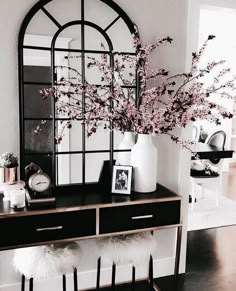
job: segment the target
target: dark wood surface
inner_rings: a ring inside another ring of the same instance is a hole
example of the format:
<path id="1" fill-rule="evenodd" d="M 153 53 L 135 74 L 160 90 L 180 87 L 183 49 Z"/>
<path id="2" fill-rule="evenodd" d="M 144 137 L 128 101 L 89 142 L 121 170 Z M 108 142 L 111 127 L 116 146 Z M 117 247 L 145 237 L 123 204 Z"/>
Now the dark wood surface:
<path id="1" fill-rule="evenodd" d="M 134 205 L 111 207 L 105 208 L 101 208 L 100 213 L 100 234 L 106 233 L 128 231 L 134 229 L 141 229 L 150 228 L 158 226 L 172 225 L 179 224 L 180 220 L 180 201 L 167 201 L 165 202 L 149 203 Z M 119 217 L 119 219 L 116 218 Z"/>
<path id="2" fill-rule="evenodd" d="M 203 230 L 192 231 L 188 232 L 187 241 L 187 250 L 186 273 L 179 275 L 179 280 L 176 282 L 173 276 L 159 278 L 154 280 L 158 285 L 162 291 L 232 291 L 236 290 L 236 225 Z"/>
<path id="3" fill-rule="evenodd" d="M 172 191 L 161 185 L 157 183 L 157 188 L 155 192 L 149 193 L 132 193 L 131 195 L 109 194 L 105 194 L 97 192 L 94 190 L 89 192 L 85 191 L 72 191 L 64 189 L 63 192 L 57 194 L 56 199 L 56 207 L 46 207 L 34 209 L 29 209 L 25 208 L 21 210 L 14 210 L 10 207 L 10 203 L 7 201 L 3 201 L 3 196 L 4 195 L 0 194 L 0 218 L 8 216 L 19 216 L 32 215 L 40 213 L 42 214 L 76 210 L 83 209 L 90 209 L 100 207 L 124 206 L 125 205 L 140 204 L 157 201 L 163 201 L 180 200 L 181 196 L 178 195 Z"/>
<path id="4" fill-rule="evenodd" d="M 56 204 L 53 208 L 35 209 L 29 209 L 25 208 L 21 211 L 16 211 L 11 208 L 9 201 L 3 201 L 3 195 L 1 195 L 0 204 L 0 230 L 2 234 L 0 241 L 0 250 L 5 250 L 29 246 L 42 245 L 59 242 L 73 241 L 86 238 L 95 238 L 103 236 L 107 236 L 134 233 L 135 232 L 156 230 L 168 227 L 173 227 L 178 228 L 176 242 L 175 275 L 177 276 L 179 269 L 179 262 L 182 224 L 181 211 L 181 196 L 176 194 L 165 187 L 158 184 L 155 192 L 151 193 L 132 193 L 131 195 L 105 194 L 93 191 L 87 192 L 64 191 L 56 196 Z M 151 286 L 146 280 L 135 284 L 135 290 L 145 291 L 146 290 L 154 290 L 152 286 L 153 280 L 151 280 Z M 116 286 L 116 290 L 134 290 L 133 284 L 126 284 L 121 286 Z M 104 290 L 111 290 L 111 287 L 101 289 Z"/>
<path id="5" fill-rule="evenodd" d="M 0 231 L 4 234 L 0 242 L 0 250 L 12 249 L 21 247 L 38 245 L 77 240 L 87 238 L 95 238 L 105 236 L 127 234 L 142 231 L 148 231 L 172 227 L 182 227 L 181 210 L 181 197 L 161 185 L 157 185 L 157 189 L 155 192 L 142 194 L 138 193 L 133 193 L 130 195 L 117 195 L 105 194 L 93 191 L 89 192 L 82 192 L 66 191 L 57 195 L 56 200 L 56 206 L 48 208 L 29 209 L 25 208 L 20 211 L 16 211 L 11 208 L 9 201 L 0 200 Z M 179 249 L 175 260 L 178 262 L 179 254 Z"/>
<path id="6" fill-rule="evenodd" d="M 205 143 L 197 142 L 192 147 L 192 149 L 193 153 L 197 153 L 198 154 L 200 159 L 206 159 L 223 158 L 232 158 L 234 151 L 232 150 L 222 148 L 211 145 Z M 192 159 L 195 159 L 193 156 Z"/>

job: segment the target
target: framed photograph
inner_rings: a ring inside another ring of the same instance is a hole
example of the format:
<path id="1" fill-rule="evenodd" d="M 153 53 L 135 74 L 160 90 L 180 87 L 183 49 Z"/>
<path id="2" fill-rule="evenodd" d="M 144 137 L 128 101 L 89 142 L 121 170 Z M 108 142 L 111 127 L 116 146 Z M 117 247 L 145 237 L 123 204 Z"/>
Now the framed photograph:
<path id="1" fill-rule="evenodd" d="M 132 166 L 125 166 L 119 165 L 115 165 L 113 166 L 112 185 L 112 193 L 125 194 L 131 194 L 131 190 L 132 172 Z"/>

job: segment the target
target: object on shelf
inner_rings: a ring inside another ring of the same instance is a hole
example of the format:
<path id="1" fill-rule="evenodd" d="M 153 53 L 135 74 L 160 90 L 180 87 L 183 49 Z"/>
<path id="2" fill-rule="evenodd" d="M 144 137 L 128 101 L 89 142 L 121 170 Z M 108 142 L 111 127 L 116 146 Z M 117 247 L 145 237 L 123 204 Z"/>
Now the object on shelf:
<path id="1" fill-rule="evenodd" d="M 109 194 L 111 193 L 112 177 L 112 171 L 114 164 L 115 166 L 116 160 L 110 161 L 112 160 L 104 160 L 103 163 L 99 177 L 98 184 L 99 191 L 102 193 Z"/>
<path id="2" fill-rule="evenodd" d="M 31 208 L 35 207 L 50 206 L 55 206 L 56 204 L 56 198 L 51 189 L 42 193 L 31 191 L 33 190 L 27 189 L 26 190 L 26 197 L 27 207 Z"/>
<path id="3" fill-rule="evenodd" d="M 26 191 L 26 195 L 27 207 L 31 207 L 54 206 L 56 202 L 56 199 L 51 186 L 51 180 L 49 176 L 36 164 L 32 162 L 30 164 L 25 167 L 25 171 Z"/>
<path id="4" fill-rule="evenodd" d="M 24 189 L 25 183 L 24 181 L 20 180 L 19 180 L 15 182 L 15 184 L 0 183 L 0 191 L 2 191 L 4 196 L 3 199 L 3 201 L 10 201 L 10 192 L 13 191 Z"/>
<path id="5" fill-rule="evenodd" d="M 157 162 L 158 152 L 156 146 L 152 143 L 152 134 L 138 134 L 138 138 L 137 142 L 134 146 L 131 151 L 131 164 L 134 170 L 134 183 L 133 190 L 136 192 L 147 193 L 156 191 L 157 173 Z"/>
<path id="6" fill-rule="evenodd" d="M 25 190 L 23 187 L 22 189 L 18 189 L 16 190 L 10 191 L 10 207 L 14 209 L 20 209 L 25 207 Z"/>
<path id="7" fill-rule="evenodd" d="M 4 152 L 0 157 L 0 183 L 14 184 L 17 180 L 17 175 L 18 159 L 14 154 L 9 152 Z"/>
<path id="8" fill-rule="evenodd" d="M 127 195 L 131 194 L 131 190 L 132 174 L 132 170 L 133 170 L 132 166 L 115 165 L 113 166 L 112 185 L 112 190 L 111 188 L 112 193 L 122 194 L 126 194 Z"/>

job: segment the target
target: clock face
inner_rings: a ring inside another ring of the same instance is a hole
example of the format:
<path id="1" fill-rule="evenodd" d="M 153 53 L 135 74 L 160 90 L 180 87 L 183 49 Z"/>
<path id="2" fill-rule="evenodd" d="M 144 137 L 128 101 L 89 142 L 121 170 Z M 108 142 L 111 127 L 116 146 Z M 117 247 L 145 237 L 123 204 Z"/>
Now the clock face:
<path id="1" fill-rule="evenodd" d="M 42 172 L 40 172 L 33 174 L 29 179 L 29 186 L 33 191 L 40 192 L 46 191 L 49 188 L 50 184 L 50 179 L 48 175 Z"/>

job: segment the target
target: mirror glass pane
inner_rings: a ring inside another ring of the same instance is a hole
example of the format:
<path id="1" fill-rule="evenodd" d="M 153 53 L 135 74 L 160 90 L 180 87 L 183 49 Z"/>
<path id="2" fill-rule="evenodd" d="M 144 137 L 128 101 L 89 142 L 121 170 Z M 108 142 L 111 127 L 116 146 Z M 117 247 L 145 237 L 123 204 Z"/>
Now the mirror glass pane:
<path id="1" fill-rule="evenodd" d="M 25 151 L 29 153 L 45 153 L 50 152 L 50 154 L 53 150 L 53 126 L 52 121 L 48 120 L 47 119 L 46 123 L 41 126 L 41 130 L 39 134 L 36 134 L 35 131 L 40 122 L 39 120 L 25 120 L 25 137 L 24 135 L 25 141 Z"/>
<path id="2" fill-rule="evenodd" d="M 114 11 L 108 6 L 101 1 L 87 0 L 85 2 L 85 20 L 95 23 L 103 29 L 104 29 L 118 16 L 116 12 Z"/>
<path id="3" fill-rule="evenodd" d="M 115 55 L 114 58 L 115 67 L 115 71 L 114 76 L 116 80 L 120 85 L 131 86 L 135 85 L 136 81 L 136 75 L 135 68 L 136 64 L 135 62 L 136 58 L 134 56 L 130 55 Z M 117 72 L 118 70 L 119 72 L 119 73 Z"/>
<path id="4" fill-rule="evenodd" d="M 131 35 L 129 30 L 124 21 L 120 18 L 117 22 L 112 25 L 107 32 L 112 41 L 114 49 L 114 51 L 121 52 L 135 52 L 135 50 L 133 46 L 133 43 Z"/>
<path id="5" fill-rule="evenodd" d="M 82 122 L 80 121 L 71 121 L 72 126 L 69 130 L 66 126 L 66 122 L 57 121 L 56 124 L 56 133 L 57 135 L 61 133 L 61 130 L 65 127 L 63 131 L 63 135 L 62 141 L 58 144 L 56 144 L 56 151 L 59 152 L 77 151 L 81 151 L 82 149 Z"/>
<path id="6" fill-rule="evenodd" d="M 100 64 L 104 62 L 103 61 L 102 55 L 100 54 L 87 53 L 85 56 L 85 64 L 86 70 L 85 68 L 86 75 L 86 79 L 89 84 L 96 84 L 101 85 L 108 84 L 110 83 L 105 80 L 104 79 L 104 73 L 101 72 L 98 65 L 92 66 L 89 65 L 92 63 L 96 63 Z M 106 63 L 109 67 L 110 59 L 109 55 L 105 55 L 107 56 L 104 61 L 105 65 Z"/>
<path id="7" fill-rule="evenodd" d="M 108 129 L 104 129 L 105 123 L 101 122 L 99 127 L 97 129 L 96 133 L 90 136 L 91 137 L 86 137 L 86 150 L 95 150 L 93 149 L 102 150 L 109 150 L 109 143 L 110 133 Z"/>
<path id="8" fill-rule="evenodd" d="M 28 65 L 24 65 L 23 74 L 24 72 L 24 82 L 39 83 L 45 83 L 49 85 L 51 84 L 51 66 L 46 64 L 48 63 L 46 59 L 45 61 L 46 61 L 44 64 L 42 60 L 38 59 L 38 64 L 42 61 L 42 63 L 41 65 L 36 65 L 36 64 L 32 62 L 31 65 L 28 61 Z"/>
<path id="9" fill-rule="evenodd" d="M 68 27 L 63 30 L 62 31 L 57 38 L 55 44 L 55 48 L 62 48 L 77 49 L 81 49 L 81 26 L 80 24 L 76 24 Z"/>
<path id="10" fill-rule="evenodd" d="M 24 45 L 31 45 L 45 47 L 50 47 L 50 42 L 51 44 L 52 37 L 56 32 L 59 29 L 42 10 L 39 10 L 33 17 L 28 26 L 27 25 L 26 35 L 38 35 L 43 37 L 34 38 L 25 36 L 24 41 Z M 48 40 L 46 41 L 40 42 L 43 38 Z M 54 2 L 55 5 L 55 1 L 51 1 Z"/>
<path id="11" fill-rule="evenodd" d="M 118 149 L 119 146 L 123 139 L 123 134 L 119 131 L 115 130 L 113 131 L 114 133 L 114 149 Z"/>
<path id="12" fill-rule="evenodd" d="M 86 175 L 85 175 L 87 184 L 88 183 L 91 182 L 98 182 L 104 160 L 109 160 L 109 153 L 98 153 L 94 154 L 86 154 L 86 160 L 85 158 L 86 164 Z"/>
<path id="13" fill-rule="evenodd" d="M 85 26 L 85 49 L 90 50 L 104 50 L 108 51 L 109 49 L 107 42 L 103 35 L 97 30 L 94 28 L 89 26 Z"/>
<path id="14" fill-rule="evenodd" d="M 56 177 L 57 185 L 61 185 L 72 184 L 82 183 L 82 155 L 80 154 L 74 154 L 70 154 L 57 155 L 56 158 Z"/>
<path id="15" fill-rule="evenodd" d="M 81 11 L 81 1 L 79 0 L 55 0 L 57 1 L 52 1 L 47 4 L 44 6 L 47 11 L 55 18 L 60 25 L 63 25 L 76 19 L 80 19 Z"/>
<path id="16" fill-rule="evenodd" d="M 52 98 L 49 98 L 43 99 L 39 92 L 42 88 L 45 88 L 45 86 L 39 85 L 30 84 L 26 84 L 25 86 L 24 84 L 24 113 L 26 118 L 41 118 L 43 119 L 48 118 L 52 118 L 53 102 Z"/>

